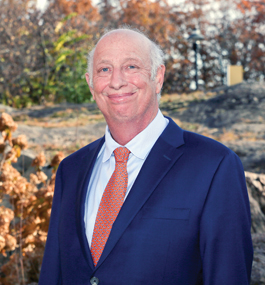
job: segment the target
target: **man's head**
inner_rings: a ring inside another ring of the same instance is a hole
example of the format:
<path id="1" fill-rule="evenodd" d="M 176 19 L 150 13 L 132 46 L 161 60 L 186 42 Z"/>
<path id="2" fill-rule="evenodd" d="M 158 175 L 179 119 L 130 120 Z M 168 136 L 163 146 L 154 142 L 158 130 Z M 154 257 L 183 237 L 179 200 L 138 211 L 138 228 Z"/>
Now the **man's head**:
<path id="1" fill-rule="evenodd" d="M 129 29 L 118 29 L 105 34 L 99 41 L 89 57 L 89 71 L 86 75 L 86 79 L 94 99 L 109 125 L 114 122 L 118 123 L 131 122 L 135 124 L 141 124 L 146 127 L 155 116 L 158 110 L 158 99 L 156 95 L 160 93 L 163 83 L 165 69 L 163 62 L 162 51 L 152 42 L 147 37 L 140 33 Z"/>
<path id="2" fill-rule="evenodd" d="M 149 41 L 150 46 L 150 50 L 151 70 L 151 79 L 154 80 L 157 72 L 157 69 L 162 65 L 164 65 L 164 54 L 162 50 L 156 43 L 152 41 L 145 35 L 140 31 L 137 29 L 133 29 L 126 27 L 118 29 L 117 29 L 106 32 L 100 39 L 99 41 L 106 35 L 112 32 L 120 30 L 129 31 L 133 31 L 140 34 L 141 35 L 146 39 Z M 89 85 L 93 87 L 93 62 L 95 50 L 97 45 L 89 52 L 88 57 L 87 71 L 89 75 L 90 81 Z M 159 100 L 161 95 L 160 91 L 157 95 Z"/>

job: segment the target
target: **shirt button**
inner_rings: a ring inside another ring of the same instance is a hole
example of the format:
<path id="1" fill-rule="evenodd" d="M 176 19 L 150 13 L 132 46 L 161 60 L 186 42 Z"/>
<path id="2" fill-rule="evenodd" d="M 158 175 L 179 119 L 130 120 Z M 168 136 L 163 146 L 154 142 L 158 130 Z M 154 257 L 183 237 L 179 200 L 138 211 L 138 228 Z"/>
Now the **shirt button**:
<path id="1" fill-rule="evenodd" d="M 94 278 L 93 276 L 90 280 L 91 285 L 95 285 L 99 284 L 99 279 L 98 278 L 94 276 Z"/>

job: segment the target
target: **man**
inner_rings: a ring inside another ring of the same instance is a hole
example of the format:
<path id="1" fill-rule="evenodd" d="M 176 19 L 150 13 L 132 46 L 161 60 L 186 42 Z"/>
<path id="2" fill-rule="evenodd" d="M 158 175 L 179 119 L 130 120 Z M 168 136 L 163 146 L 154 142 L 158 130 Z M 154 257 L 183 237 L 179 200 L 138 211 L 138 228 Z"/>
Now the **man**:
<path id="1" fill-rule="evenodd" d="M 101 38 L 89 57 L 89 72 L 85 75 L 92 94 L 107 123 L 105 136 L 71 155 L 60 164 L 57 174 L 55 192 L 48 236 L 39 284 L 44 285 L 66 284 L 73 285 L 95 284 L 110 285 L 146 284 L 213 285 L 240 285 L 249 284 L 252 260 L 252 247 L 250 231 L 250 215 L 248 198 L 242 166 L 237 156 L 223 145 L 208 138 L 182 130 L 169 118 L 164 118 L 159 109 L 158 98 L 162 87 L 165 69 L 161 49 L 139 32 L 126 29 L 118 29 L 108 33 Z"/>

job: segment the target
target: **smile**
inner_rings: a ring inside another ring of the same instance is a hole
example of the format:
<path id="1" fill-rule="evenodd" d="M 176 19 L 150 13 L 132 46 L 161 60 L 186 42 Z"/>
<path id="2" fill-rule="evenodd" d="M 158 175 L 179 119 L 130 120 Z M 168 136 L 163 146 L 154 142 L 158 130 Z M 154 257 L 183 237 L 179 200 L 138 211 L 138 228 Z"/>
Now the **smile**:
<path id="1" fill-rule="evenodd" d="M 125 101 L 135 94 L 137 92 L 127 92 L 129 93 L 115 94 L 108 94 L 107 97 L 111 100 L 115 102 L 121 102 Z"/>

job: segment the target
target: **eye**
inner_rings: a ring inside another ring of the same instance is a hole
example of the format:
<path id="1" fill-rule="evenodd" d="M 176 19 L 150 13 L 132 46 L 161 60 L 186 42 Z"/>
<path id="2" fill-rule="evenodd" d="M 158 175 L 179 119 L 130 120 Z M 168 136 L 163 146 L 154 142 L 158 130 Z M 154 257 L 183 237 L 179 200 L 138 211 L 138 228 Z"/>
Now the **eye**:
<path id="1" fill-rule="evenodd" d="M 103 68 L 101 70 L 104 72 L 106 72 L 110 69 L 108 68 Z"/>
<path id="2" fill-rule="evenodd" d="M 128 69 L 134 69 L 137 68 L 133 65 L 130 65 L 129 64 Z"/>

